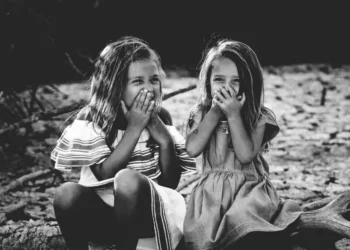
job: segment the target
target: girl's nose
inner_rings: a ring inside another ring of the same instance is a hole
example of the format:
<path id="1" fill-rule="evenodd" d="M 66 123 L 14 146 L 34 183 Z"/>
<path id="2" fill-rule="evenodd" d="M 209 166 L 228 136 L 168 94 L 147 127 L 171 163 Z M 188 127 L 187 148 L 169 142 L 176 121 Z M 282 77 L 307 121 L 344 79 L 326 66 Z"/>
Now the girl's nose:
<path id="1" fill-rule="evenodd" d="M 154 88 L 153 84 L 149 83 L 147 85 L 146 83 L 145 89 L 149 91 L 150 92 L 154 93 Z"/>

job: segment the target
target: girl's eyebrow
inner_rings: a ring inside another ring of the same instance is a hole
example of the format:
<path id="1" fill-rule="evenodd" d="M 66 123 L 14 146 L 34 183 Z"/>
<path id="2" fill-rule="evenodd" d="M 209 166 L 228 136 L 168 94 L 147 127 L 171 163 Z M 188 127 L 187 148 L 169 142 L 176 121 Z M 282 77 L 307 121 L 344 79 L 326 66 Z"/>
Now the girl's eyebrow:
<path id="1" fill-rule="evenodd" d="M 134 77 L 128 78 L 129 82 L 131 80 L 137 79 L 141 79 L 144 77 L 140 76 L 136 76 Z"/>
<path id="2" fill-rule="evenodd" d="M 216 74 L 212 75 L 215 77 L 226 77 L 226 75 Z M 235 75 L 232 75 L 231 78 L 236 79 L 240 79 L 240 77 Z"/>

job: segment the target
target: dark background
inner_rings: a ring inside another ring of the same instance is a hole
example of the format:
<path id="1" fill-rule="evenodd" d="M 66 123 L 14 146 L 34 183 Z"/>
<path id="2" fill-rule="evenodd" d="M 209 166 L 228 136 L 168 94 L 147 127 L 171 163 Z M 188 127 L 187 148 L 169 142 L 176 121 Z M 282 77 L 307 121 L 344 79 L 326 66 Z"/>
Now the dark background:
<path id="1" fill-rule="evenodd" d="M 350 39 L 345 29 L 341 30 L 332 28 L 300 30 L 269 28 L 264 32 L 256 32 L 218 31 L 203 31 L 200 21 L 195 25 L 185 25 L 179 22 L 177 26 L 169 28 L 163 19 L 159 19 L 160 25 L 150 25 L 144 29 L 127 28 L 131 21 L 142 24 L 142 18 L 134 20 L 138 15 L 129 9 L 120 7 L 118 1 L 106 0 L 48 0 L 44 1 L 12 0 L 5 1 L 3 14 L 5 27 L 2 38 L 5 50 L 5 66 L 1 68 L 3 81 L 0 90 L 16 88 L 20 89 L 28 85 L 47 84 L 48 82 L 71 81 L 88 78 L 92 70 L 93 61 L 106 44 L 124 35 L 132 35 L 145 39 L 160 55 L 165 69 L 174 69 L 181 68 L 189 71 L 192 76 L 196 76 L 203 51 L 214 41 L 222 37 L 231 38 L 244 42 L 253 48 L 259 57 L 262 66 L 295 64 L 304 63 L 326 63 L 334 67 L 344 64 L 350 64 Z M 157 16 L 157 11 L 149 12 L 149 16 Z M 129 16 L 120 18 L 122 14 L 127 12 Z"/>

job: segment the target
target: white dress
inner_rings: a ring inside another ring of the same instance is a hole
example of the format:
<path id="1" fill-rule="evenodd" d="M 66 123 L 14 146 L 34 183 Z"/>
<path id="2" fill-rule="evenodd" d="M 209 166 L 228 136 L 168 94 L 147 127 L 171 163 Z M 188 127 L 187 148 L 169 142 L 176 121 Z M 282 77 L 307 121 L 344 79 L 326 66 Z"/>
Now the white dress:
<path id="1" fill-rule="evenodd" d="M 84 186 L 93 188 L 103 201 L 110 206 L 114 206 L 113 186 L 114 178 L 98 181 L 91 170 L 90 166 L 103 162 L 113 150 L 121 139 L 124 131 L 118 131 L 118 136 L 110 149 L 106 143 L 104 132 L 95 124 L 89 121 L 76 119 L 73 123 L 64 130 L 55 147 L 51 154 L 51 158 L 55 163 L 55 168 L 64 171 L 70 171 L 74 168 L 81 168 L 79 184 Z M 175 249 L 183 235 L 183 226 L 186 209 L 185 201 L 181 194 L 175 190 L 162 186 L 157 183 L 157 179 L 161 174 L 159 167 L 159 147 L 157 144 L 149 145 L 149 132 L 145 129 L 141 135 L 128 164 L 127 168 L 134 169 L 146 176 L 150 185 L 152 201 L 152 212 L 157 249 L 161 250 L 168 249 Z M 194 173 L 196 169 L 195 159 L 188 156 L 185 149 L 185 140 L 175 127 L 166 125 L 174 141 L 176 154 L 184 174 Z"/>

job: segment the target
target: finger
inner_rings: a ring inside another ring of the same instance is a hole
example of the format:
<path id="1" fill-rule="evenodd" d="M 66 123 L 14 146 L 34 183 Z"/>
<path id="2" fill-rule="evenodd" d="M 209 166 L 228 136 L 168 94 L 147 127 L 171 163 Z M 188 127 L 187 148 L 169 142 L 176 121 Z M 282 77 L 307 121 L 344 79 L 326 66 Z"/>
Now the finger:
<path id="1" fill-rule="evenodd" d="M 216 100 L 213 100 L 214 104 L 218 106 L 219 106 L 219 107 L 222 111 L 223 105 L 220 101 Z"/>
<path id="2" fill-rule="evenodd" d="M 140 98 L 139 106 L 137 106 L 141 109 L 142 109 L 148 94 L 148 90 L 147 89 L 143 89 L 142 94 Z"/>
<path id="3" fill-rule="evenodd" d="M 238 95 L 237 94 L 237 93 L 233 87 L 229 85 L 228 88 L 229 94 L 230 92 L 231 97 L 234 96 Z"/>
<path id="4" fill-rule="evenodd" d="M 217 100 L 213 98 L 212 102 L 212 106 L 218 105 L 218 101 Z M 214 95 L 214 97 L 215 97 L 215 96 Z"/>
<path id="5" fill-rule="evenodd" d="M 122 100 L 120 104 L 121 104 L 121 108 L 124 114 L 125 115 L 128 111 L 125 104 L 123 100 Z"/>
<path id="6" fill-rule="evenodd" d="M 226 99 L 230 98 L 231 96 L 228 91 L 225 87 L 221 87 L 221 92 L 222 96 Z"/>
<path id="7" fill-rule="evenodd" d="M 242 93 L 242 97 L 240 101 L 241 105 L 242 105 L 242 107 L 245 102 L 246 98 L 245 93 Z"/>
<path id="8" fill-rule="evenodd" d="M 132 106 L 135 108 L 138 108 L 140 104 L 141 99 L 143 92 L 143 90 L 141 89 L 135 99 Z"/>
<path id="9" fill-rule="evenodd" d="M 146 112 L 149 106 L 150 102 L 153 97 L 153 94 L 150 92 L 149 91 L 146 95 L 143 105 L 141 109 L 145 112 Z"/>
<path id="10" fill-rule="evenodd" d="M 158 114 L 161 108 L 160 98 L 159 100 L 158 98 L 155 102 L 154 108 L 154 112 Z"/>
<path id="11" fill-rule="evenodd" d="M 155 105 L 155 101 L 153 100 L 152 100 L 149 105 L 147 111 L 147 112 L 151 113 L 153 110 Z"/>
<path id="12" fill-rule="evenodd" d="M 222 94 L 222 93 L 218 91 L 215 95 L 217 97 L 215 98 L 219 103 L 220 101 L 220 103 L 225 101 L 226 99 Z"/>

